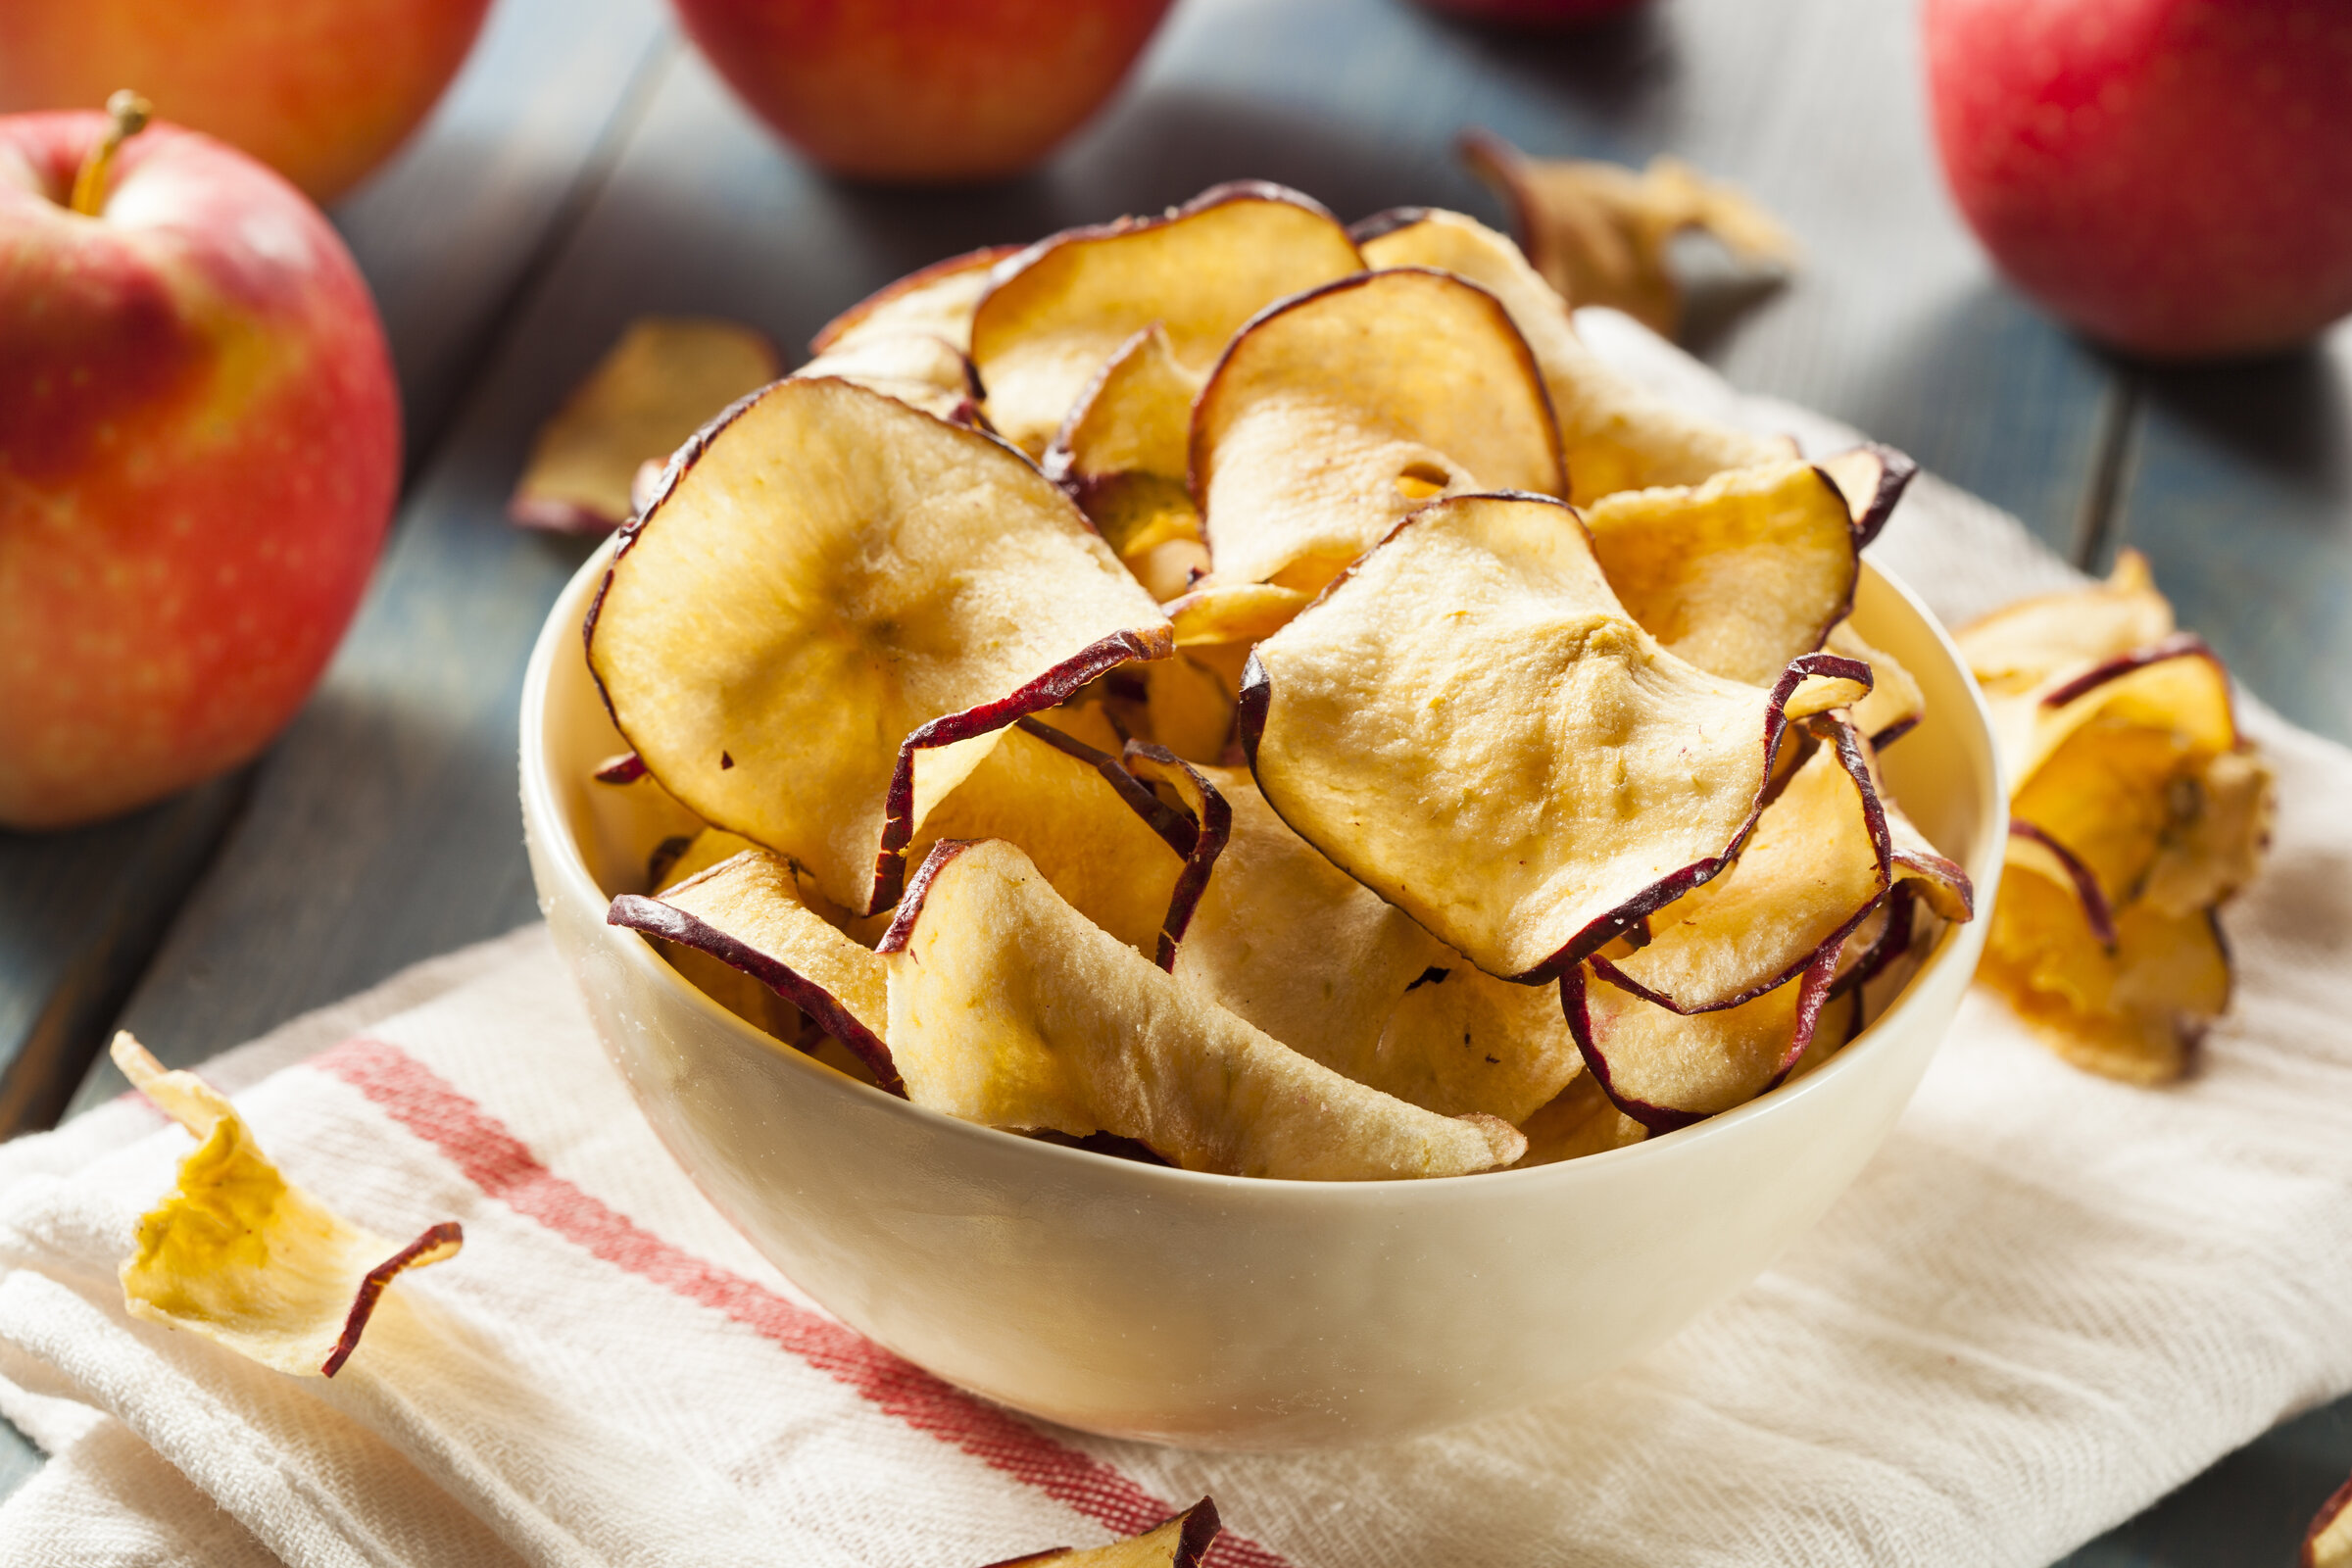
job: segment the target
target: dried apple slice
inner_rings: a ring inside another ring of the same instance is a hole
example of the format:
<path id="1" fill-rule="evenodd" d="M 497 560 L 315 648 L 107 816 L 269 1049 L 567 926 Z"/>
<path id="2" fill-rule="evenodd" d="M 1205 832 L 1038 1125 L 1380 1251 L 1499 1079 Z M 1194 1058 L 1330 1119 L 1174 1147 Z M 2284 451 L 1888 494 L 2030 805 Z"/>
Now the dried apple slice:
<path id="1" fill-rule="evenodd" d="M 795 378 L 838 377 L 893 398 L 949 422 L 971 425 L 979 420 L 980 385 L 967 358 L 946 339 L 930 332 L 863 333 L 815 358 L 795 372 Z"/>
<path id="2" fill-rule="evenodd" d="M 782 368 L 775 348 L 761 332 L 733 321 L 693 318 L 638 318 L 539 432 L 507 510 L 516 523 L 563 532 L 603 534 L 633 514 L 633 480 L 642 465 L 663 461 L 701 426 L 738 399 L 778 377 Z"/>
<path id="3" fill-rule="evenodd" d="M 1869 665 L 1873 673 L 1872 691 L 1851 710 L 1851 720 L 1875 751 L 1882 750 L 1912 730 L 1925 715 L 1925 696 L 1915 677 L 1892 656 L 1864 641 L 1848 618 L 1832 627 L 1823 645 L 1828 651 Z"/>
<path id="4" fill-rule="evenodd" d="M 1164 329 L 1155 323 L 1122 343 L 1072 411 L 1043 457 L 1043 469 L 1072 495 L 1126 564 L 1157 599 L 1173 598 L 1208 569 L 1199 514 L 1185 485 L 1191 406 L 1203 376 L 1178 364 Z"/>
<path id="5" fill-rule="evenodd" d="M 1032 455 L 1042 454 L 1102 366 L 1131 335 L 1156 322 L 1163 329 L 1175 363 L 1197 374 L 1207 368 L 1241 325 L 1272 302 L 1361 270 L 1362 263 L 1345 228 L 1318 204 L 1281 186 L 1247 180 L 1214 187 L 1163 216 L 1064 231 L 1000 263 L 972 320 L 971 355 L 989 391 L 987 412 L 999 430 Z"/>
<path id="6" fill-rule="evenodd" d="M 2263 757 L 2242 748 L 2211 758 L 2200 772 L 2176 778 L 2168 790 L 2168 813 L 2160 847 L 2140 885 L 2138 897 L 2167 914 L 2182 915 L 2229 899 L 2255 876 L 2267 847 L 2276 807 L 2274 776 Z"/>
<path id="7" fill-rule="evenodd" d="M 1367 262 L 1375 268 L 1421 267 L 1447 270 L 1489 290 L 1500 300 L 1534 353 L 1551 401 L 1563 448 L 1572 500 L 1580 507 L 1620 490 L 1701 483 L 1721 471 L 1796 458 L 1794 443 L 1712 423 L 1630 381 L 1593 354 L 1577 336 L 1567 302 L 1528 262 L 1511 239 L 1465 216 L 1440 209 L 1397 209 L 1365 220 L 1351 229 Z"/>
<path id="8" fill-rule="evenodd" d="M 1579 967 L 1561 979 L 1561 1003 L 1588 1069 L 1618 1110 L 1656 1132 L 1672 1131 L 1744 1103 L 1783 1082 L 1805 1058 L 1830 999 L 1838 956 L 1832 947 L 1791 981 L 1735 1007 L 1688 1015 L 1670 1011 Z"/>
<path id="9" fill-rule="evenodd" d="M 2062 670 L 2099 662 L 2165 641 L 2176 629 L 2172 607 L 2155 589 L 2146 559 L 2136 550 L 2120 551 L 2113 571 L 2103 584 L 2017 601 L 1958 629 L 1953 637 L 1974 675 L 1986 692 L 1997 695 L 2026 692 Z"/>
<path id="10" fill-rule="evenodd" d="M 2299 1561 L 2301 1568 L 2352 1568 L 2352 1480 L 2348 1480 L 2322 1506 L 2309 1527 Z"/>
<path id="11" fill-rule="evenodd" d="M 805 902 L 790 862 L 757 848 L 738 855 L 653 897 L 623 895 L 612 901 L 608 923 L 655 936 L 715 959 L 768 987 L 849 1050 L 886 1092 L 906 1094 L 884 1038 L 888 1012 L 883 969 L 875 954 L 843 934 Z"/>
<path id="12" fill-rule="evenodd" d="M 1849 727 L 1832 720 L 1829 736 L 1767 806 L 1731 868 L 1650 915 L 1648 943 L 1622 957 L 1592 959 L 1593 971 L 1613 985 L 1676 1012 L 1700 1012 L 1737 1005 L 1781 986 L 1814 963 L 1825 947 L 1841 946 L 1889 886 L 1892 852 L 1886 812 L 1880 804 L 1859 740 Z"/>
<path id="13" fill-rule="evenodd" d="M 1617 1109 L 1590 1072 L 1579 1072 L 1555 1098 L 1519 1124 L 1530 1145 L 1527 1152 L 1513 1168 L 1527 1168 L 1607 1152 L 1645 1141 L 1651 1130 Z"/>
<path id="14" fill-rule="evenodd" d="M 1200 1502 L 1141 1535 L 1088 1549 L 1058 1547 L 1001 1561 L 988 1568 L 1028 1568 L 1050 1564 L 1056 1568 L 1199 1568 L 1206 1551 L 1220 1532 L 1220 1521 L 1212 1499 L 1205 1495 Z"/>
<path id="15" fill-rule="evenodd" d="M 1570 511 L 1539 497 L 1466 496 L 1424 507 L 1281 631 L 1257 646 L 1241 694 L 1239 730 L 1265 799 L 1310 844 L 1488 972 L 1503 978 L 1552 978 L 1724 868 L 1752 829 L 1786 728 L 1790 695 L 1807 675 L 1836 676 L 1822 706 L 1849 705 L 1867 689 L 1867 669 L 1826 654 L 1802 655 L 1768 691 L 1705 674 L 1666 651 L 1620 608 Z"/>
<path id="16" fill-rule="evenodd" d="M 1077 1138 L 1104 1131 L 1135 1140 L 1186 1169 L 1292 1179 L 1362 1180 L 1461 1174 L 1510 1163 L 1525 1151 L 1520 1133 L 1493 1117 L 1443 1117 L 1346 1079 L 1283 1045 L 1189 989 L 1069 907 L 1015 846 L 993 842 L 940 844 L 925 861 L 879 951 L 888 968 L 891 1047 L 914 1103 L 967 1120 L 1009 1129 L 1047 1129 Z"/>
<path id="17" fill-rule="evenodd" d="M 1754 685 L 1769 685 L 1792 658 L 1821 648 L 1831 629 L 1848 613 L 1860 564 L 1849 510 L 1838 486 L 1818 467 L 1791 461 L 1723 473 L 1695 488 L 1666 488 L 1622 493 L 1594 502 L 1585 514 L 1595 556 L 1626 611 L 1666 647 L 1702 670 Z"/>
<path id="18" fill-rule="evenodd" d="M 2140 1085 L 2169 1082 L 2183 1074 L 2206 1028 L 2228 1005 L 2230 982 L 2226 950 L 2210 910 L 2170 915 L 2142 902 L 2113 912 L 2111 940 L 2101 940 L 2094 877 L 2051 839 L 2014 834 L 2006 848 L 2003 879 L 1979 974 L 1997 988 L 2049 1049 L 2078 1067 Z"/>
<path id="19" fill-rule="evenodd" d="M 1178 648 L 1256 643 L 1273 634 L 1303 609 L 1313 596 L 1302 590 L 1266 583 L 1232 583 L 1200 588 L 1164 604 Z"/>
<path id="20" fill-rule="evenodd" d="M 1216 584 L 1270 582 L 1312 593 L 1387 534 L 1406 513 L 1435 495 L 1493 489 L 1565 494 L 1558 437 L 1540 373 L 1525 341 L 1495 297 L 1450 273 L 1423 269 L 1396 269 L 1348 277 L 1286 301 L 1257 317 L 1233 340 L 1196 404 L 1191 440 L 1191 485 L 1202 512 Z"/>
<path id="21" fill-rule="evenodd" d="M 1449 953 L 1446 964 L 1425 969 L 1396 1001 L 1370 1052 L 1355 1060 L 1326 1063 L 1353 1078 L 1443 1115 L 1483 1112 L 1517 1124 L 1554 1099 L 1583 1063 L 1562 1012 L 1555 982 L 1533 987 L 1496 979 Z"/>
<path id="22" fill-rule="evenodd" d="M 453 1258 L 463 1247 L 463 1228 L 454 1221 L 433 1225 L 404 1247 L 343 1219 L 284 1178 L 264 1154 L 230 1102 L 190 1071 L 168 1071 L 128 1033 L 115 1035 L 111 1056 L 134 1087 L 200 1141 L 179 1164 L 176 1189 L 139 1221 L 134 1252 L 119 1268 L 125 1308 L 134 1317 L 188 1331 L 272 1369 L 294 1375 L 332 1377 L 353 1353 L 385 1289 L 401 1272 Z"/>
<path id="23" fill-rule="evenodd" d="M 983 760 L 1002 729 L 1020 715 L 1055 705 L 1111 666 L 1172 652 L 1172 633 L 1160 612 L 1061 492 L 1003 444 L 841 380 L 781 381 L 704 433 L 673 467 L 662 499 L 625 536 L 586 627 L 590 662 L 615 724 L 669 792 L 708 822 L 738 832 L 805 865 L 825 897 L 858 914 L 896 903 L 905 848 L 925 811 Z"/>
<path id="24" fill-rule="evenodd" d="M 931 264 L 885 286 L 829 321 L 811 340 L 809 352 L 820 357 L 863 338 L 913 332 L 939 336 L 960 351 L 969 351 L 973 310 L 988 287 L 992 270 L 1024 247 L 1004 244 L 971 251 Z"/>

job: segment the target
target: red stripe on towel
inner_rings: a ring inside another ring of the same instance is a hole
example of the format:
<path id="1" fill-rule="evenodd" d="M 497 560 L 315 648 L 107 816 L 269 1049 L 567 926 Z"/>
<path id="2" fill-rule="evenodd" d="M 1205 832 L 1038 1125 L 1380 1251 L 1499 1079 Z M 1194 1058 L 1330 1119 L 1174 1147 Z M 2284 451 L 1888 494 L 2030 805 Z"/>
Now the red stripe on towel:
<path id="1" fill-rule="evenodd" d="M 956 1446 L 1121 1535 L 1138 1534 L 1178 1511 L 1118 1471 L 929 1374 L 843 1326 L 678 1248 L 558 1176 L 498 1121 L 429 1068 L 389 1043 L 363 1038 L 347 1041 L 310 1063 L 352 1086 L 409 1130 L 434 1146 L 482 1191 L 610 1263 L 641 1276 L 749 1327 L 916 1430 Z M 1279 1554 L 1228 1531 L 1219 1538 L 1205 1559 L 1218 1568 L 1289 1568 Z"/>

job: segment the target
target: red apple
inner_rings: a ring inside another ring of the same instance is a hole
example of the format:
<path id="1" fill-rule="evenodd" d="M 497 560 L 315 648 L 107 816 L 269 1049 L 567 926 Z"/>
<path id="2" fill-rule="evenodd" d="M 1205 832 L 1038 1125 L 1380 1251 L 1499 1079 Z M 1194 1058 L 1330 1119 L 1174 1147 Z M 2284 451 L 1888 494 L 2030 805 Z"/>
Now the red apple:
<path id="1" fill-rule="evenodd" d="M 83 108 L 127 85 L 146 95 L 170 122 L 220 137 L 269 164 L 321 203 L 329 202 L 381 163 L 424 118 L 467 54 L 489 5 L 485 0 L 16 0 L 0 2 L 0 111 Z"/>
<path id="2" fill-rule="evenodd" d="M 1946 174 L 1963 213 L 2005 272 L 2023 290 L 2090 336 L 2151 357 L 2191 358 L 2274 350 L 2300 342 L 2352 308 L 2352 5 L 2343 0 L 1926 0 L 1925 27 L 1936 129 Z"/>
<path id="3" fill-rule="evenodd" d="M 110 132 L 104 114 L 0 117 L 0 826 L 40 828 L 87 821 L 154 800 L 254 756 L 303 702 L 354 611 L 382 539 L 397 486 L 400 439 L 396 383 L 369 293 L 331 227 L 300 192 L 244 155 L 203 136 L 159 123 L 123 142 L 94 217 L 69 208 L 78 171 Z"/>
<path id="4" fill-rule="evenodd" d="M 1099 108 L 1117 86 L 1156 27 L 1170 0 L 872 0 L 857 5 L 792 0 L 674 0 L 688 32 L 734 90 L 779 133 L 827 170 L 858 178 L 904 182 L 981 180 L 1014 174 L 1040 160 Z"/>

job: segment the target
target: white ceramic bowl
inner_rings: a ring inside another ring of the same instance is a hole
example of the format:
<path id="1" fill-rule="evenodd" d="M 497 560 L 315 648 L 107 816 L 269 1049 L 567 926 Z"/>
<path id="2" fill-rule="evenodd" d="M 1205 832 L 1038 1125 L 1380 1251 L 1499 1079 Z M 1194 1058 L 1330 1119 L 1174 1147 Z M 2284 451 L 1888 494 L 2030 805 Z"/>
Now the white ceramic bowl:
<path id="1" fill-rule="evenodd" d="M 722 1212 L 795 1283 L 857 1330 L 959 1387 L 1042 1417 L 1101 1434 L 1200 1446 L 1288 1449 L 1399 1439 L 1531 1403 L 1643 1352 L 1750 1279 L 1817 1219 L 1873 1154 L 1909 1100 L 1957 1007 L 1982 947 L 1984 920 L 1953 929 L 1899 1002 L 1822 1070 L 1731 1113 L 1636 1147 L 1546 1167 L 1444 1180 L 1332 1184 L 1228 1178 L 1117 1160 L 970 1125 L 914 1107 L 770 1042 L 684 983 L 641 936 L 604 923 L 610 893 L 640 891 L 648 850 L 675 826 L 636 814 L 631 792 L 591 784 L 591 765 L 620 749 L 585 667 L 579 625 L 607 563 L 602 553 L 583 567 L 551 613 L 527 672 L 521 716 L 521 796 L 540 902 L 607 1050 L 662 1141 Z M 1904 588 L 1867 566 L 1857 597 L 1856 627 L 1917 675 L 1929 717 L 1885 760 L 1891 789 L 1930 838 L 1968 869 L 1988 910 L 2007 826 L 1984 712 L 1948 640 Z"/>

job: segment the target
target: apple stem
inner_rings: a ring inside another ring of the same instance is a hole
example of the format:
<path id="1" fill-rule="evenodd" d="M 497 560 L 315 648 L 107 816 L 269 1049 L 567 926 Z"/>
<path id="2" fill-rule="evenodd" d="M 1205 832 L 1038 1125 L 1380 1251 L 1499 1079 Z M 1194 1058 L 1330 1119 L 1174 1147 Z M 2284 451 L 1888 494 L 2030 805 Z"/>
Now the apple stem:
<path id="1" fill-rule="evenodd" d="M 111 95 L 106 106 L 111 121 L 104 135 L 83 159 L 75 176 L 69 205 L 71 212 L 96 218 L 103 207 L 111 166 L 122 144 L 146 126 L 152 114 L 152 104 L 136 93 L 124 88 Z"/>

